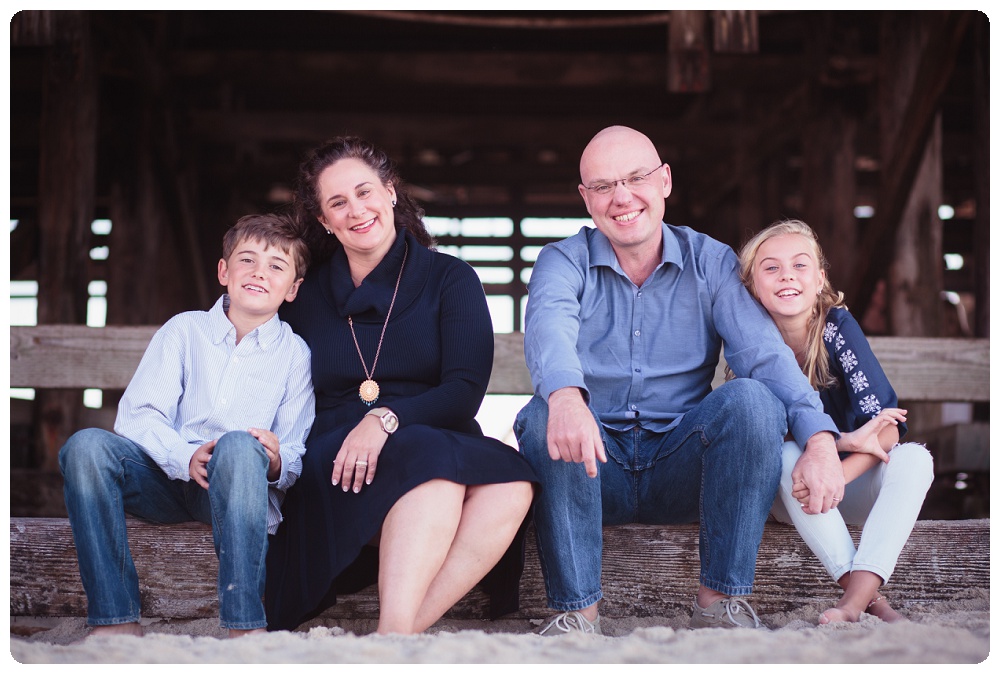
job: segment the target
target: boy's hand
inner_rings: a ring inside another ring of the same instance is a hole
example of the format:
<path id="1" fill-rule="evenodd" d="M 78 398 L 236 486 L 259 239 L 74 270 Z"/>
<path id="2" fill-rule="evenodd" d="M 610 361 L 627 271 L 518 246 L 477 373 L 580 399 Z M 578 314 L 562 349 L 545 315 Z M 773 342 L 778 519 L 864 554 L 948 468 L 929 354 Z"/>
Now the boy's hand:
<path id="1" fill-rule="evenodd" d="M 280 447 L 280 441 L 274 433 L 267 429 L 249 428 L 248 432 L 260 442 L 265 449 L 269 460 L 269 464 L 267 476 L 269 481 L 276 481 L 280 475 L 281 466 Z"/>
<path id="2" fill-rule="evenodd" d="M 217 440 L 211 440 L 198 448 L 193 455 L 189 464 L 189 475 L 194 481 L 206 490 L 210 487 L 207 477 L 207 465 L 211 458 Z"/>

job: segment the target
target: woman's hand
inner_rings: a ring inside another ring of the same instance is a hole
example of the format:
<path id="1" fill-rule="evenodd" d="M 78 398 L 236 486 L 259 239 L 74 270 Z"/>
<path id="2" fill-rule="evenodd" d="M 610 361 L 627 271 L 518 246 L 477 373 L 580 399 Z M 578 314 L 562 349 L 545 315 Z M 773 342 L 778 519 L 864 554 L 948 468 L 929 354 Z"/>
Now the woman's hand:
<path id="1" fill-rule="evenodd" d="M 885 462 L 889 462 L 889 456 L 884 448 L 879 436 L 885 428 L 893 427 L 906 420 L 906 410 L 895 408 L 886 408 L 860 428 L 851 432 L 843 433 L 837 443 L 837 451 L 870 454 Z M 886 445 L 891 449 L 895 442 Z M 898 442 L 898 432 L 895 436 Z"/>
<path id="2" fill-rule="evenodd" d="M 354 493 L 359 493 L 363 484 L 371 484 L 376 472 L 379 455 L 388 437 L 377 417 L 366 415 L 352 431 L 347 435 L 333 464 L 332 485 L 341 484 L 345 492 L 353 488 Z"/>

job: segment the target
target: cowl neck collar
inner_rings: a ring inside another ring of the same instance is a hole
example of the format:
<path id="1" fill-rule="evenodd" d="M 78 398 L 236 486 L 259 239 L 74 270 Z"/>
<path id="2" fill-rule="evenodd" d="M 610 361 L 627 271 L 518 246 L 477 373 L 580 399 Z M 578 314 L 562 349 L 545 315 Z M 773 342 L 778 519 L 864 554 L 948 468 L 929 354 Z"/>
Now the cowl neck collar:
<path id="1" fill-rule="evenodd" d="M 380 262 L 365 278 L 359 286 L 355 287 L 351 278 L 348 260 L 343 248 L 338 249 L 330 260 L 329 267 L 329 283 L 324 285 L 328 288 L 332 296 L 332 303 L 340 315 L 345 318 L 350 315 L 359 320 L 384 318 L 389 308 L 400 271 L 405 249 L 409 248 L 405 266 L 410 267 L 413 261 L 415 248 L 420 245 L 405 230 L 398 230 L 392 246 Z M 398 300 L 393 312 L 398 308 Z"/>

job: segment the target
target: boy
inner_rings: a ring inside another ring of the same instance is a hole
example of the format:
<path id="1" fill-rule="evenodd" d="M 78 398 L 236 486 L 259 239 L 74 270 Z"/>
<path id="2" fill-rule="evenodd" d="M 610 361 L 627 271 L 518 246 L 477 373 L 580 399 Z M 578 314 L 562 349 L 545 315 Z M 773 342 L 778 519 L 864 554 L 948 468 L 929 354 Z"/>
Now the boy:
<path id="1" fill-rule="evenodd" d="M 284 493 L 300 475 L 305 441 L 315 416 L 309 348 L 276 314 L 283 301 L 293 301 L 308 265 L 308 250 L 292 222 L 279 215 L 245 215 L 226 233 L 217 276 L 227 290 L 209 311 L 189 311 L 171 318 L 154 336 L 120 402 L 113 434 L 97 428 L 76 432 L 60 451 L 59 464 L 65 479 L 65 499 L 74 536 L 83 585 L 88 599 L 88 622 L 93 634 L 141 634 L 138 578 L 126 543 L 125 513 L 162 524 L 196 520 L 212 524 L 215 549 L 219 560 L 218 595 L 221 624 L 232 637 L 266 628 L 262 598 L 268 536 L 277 530 Z"/>

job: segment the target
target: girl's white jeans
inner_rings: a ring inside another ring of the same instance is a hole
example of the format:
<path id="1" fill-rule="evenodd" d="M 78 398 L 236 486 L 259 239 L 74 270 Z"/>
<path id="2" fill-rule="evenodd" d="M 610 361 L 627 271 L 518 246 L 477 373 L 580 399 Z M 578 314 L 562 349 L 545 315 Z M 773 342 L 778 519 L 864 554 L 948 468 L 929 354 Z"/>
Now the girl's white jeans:
<path id="1" fill-rule="evenodd" d="M 909 443 L 896 445 L 889 453 L 889 463 L 880 463 L 846 485 L 844 496 L 838 507 L 822 514 L 806 514 L 798 501 L 791 496 L 792 482 L 791 473 L 802 452 L 797 443 L 784 442 L 782 449 L 782 475 L 777 497 L 771 512 L 780 522 L 792 524 L 835 581 L 850 571 L 869 571 L 878 575 L 884 583 L 888 581 L 916 521 L 927 491 L 933 479 L 933 459 L 924 445 Z M 863 525 L 860 541 L 856 549 L 846 524 Z"/>

